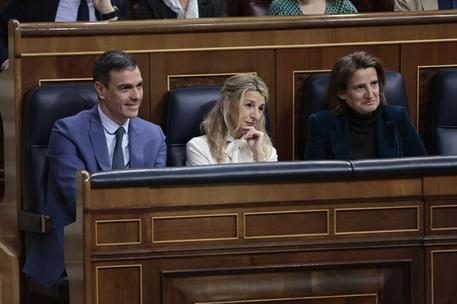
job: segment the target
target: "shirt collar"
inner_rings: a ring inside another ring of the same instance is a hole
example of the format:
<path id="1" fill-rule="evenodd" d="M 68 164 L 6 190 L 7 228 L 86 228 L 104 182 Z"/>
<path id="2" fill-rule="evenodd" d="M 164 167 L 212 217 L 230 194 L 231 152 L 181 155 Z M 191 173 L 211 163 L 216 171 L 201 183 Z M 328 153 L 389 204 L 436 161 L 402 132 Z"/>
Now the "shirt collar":
<path id="1" fill-rule="evenodd" d="M 107 132 L 112 135 L 113 135 L 120 126 L 109 118 L 107 115 L 105 115 L 101 109 L 100 105 L 98 105 L 98 112 L 101 119 L 102 124 L 106 132 Z M 128 133 L 130 119 L 129 118 L 125 124 L 120 127 L 123 127 L 125 130 L 127 135 Z"/>
<path id="2" fill-rule="evenodd" d="M 198 1 L 196 0 L 189 0 L 187 11 L 186 15 L 184 15 L 183 9 L 179 0 L 162 0 L 165 4 L 167 6 L 175 13 L 177 14 L 177 18 L 179 19 L 186 18 L 199 18 Z"/>

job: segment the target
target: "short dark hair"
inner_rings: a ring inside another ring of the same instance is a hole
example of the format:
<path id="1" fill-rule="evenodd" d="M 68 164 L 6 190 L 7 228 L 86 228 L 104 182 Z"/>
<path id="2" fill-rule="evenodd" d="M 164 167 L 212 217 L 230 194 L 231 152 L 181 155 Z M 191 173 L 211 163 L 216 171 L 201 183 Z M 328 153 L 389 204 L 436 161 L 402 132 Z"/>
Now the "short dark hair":
<path id="1" fill-rule="evenodd" d="M 93 69 L 93 77 L 94 81 L 100 81 L 103 85 L 108 86 L 110 79 L 110 71 L 132 70 L 137 67 L 137 63 L 133 57 L 129 54 L 125 52 L 118 50 L 111 50 L 105 52 L 101 55 L 96 58 L 95 63 Z"/>
<path id="2" fill-rule="evenodd" d="M 357 70 L 369 68 L 374 68 L 377 74 L 379 85 L 379 90 L 380 100 L 382 104 L 386 104 L 384 93 L 385 77 L 383 66 L 381 60 L 374 56 L 364 51 L 357 51 L 359 52 L 354 52 L 338 59 L 333 67 L 327 91 L 326 102 L 327 106 L 336 114 L 341 113 L 345 101 L 340 99 L 337 95 L 346 90 L 348 87 L 350 79 Z"/>

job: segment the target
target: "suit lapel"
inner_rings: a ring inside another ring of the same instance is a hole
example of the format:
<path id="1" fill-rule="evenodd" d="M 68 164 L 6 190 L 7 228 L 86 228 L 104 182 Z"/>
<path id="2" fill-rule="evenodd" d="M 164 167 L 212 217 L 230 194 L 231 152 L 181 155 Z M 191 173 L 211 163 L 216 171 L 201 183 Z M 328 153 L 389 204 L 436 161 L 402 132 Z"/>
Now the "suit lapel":
<path id="1" fill-rule="evenodd" d="M 59 0 L 51 0 L 47 1 L 37 1 L 37 3 L 41 6 L 37 8 L 38 10 L 42 12 L 40 19 L 40 20 L 45 21 L 54 22 L 56 17 L 59 4 Z"/>
<path id="2" fill-rule="evenodd" d="M 333 122 L 331 129 L 329 133 L 329 138 L 334 157 L 335 159 L 339 159 L 343 160 L 350 159 L 349 148 L 349 142 L 348 133 L 349 133 L 347 120 L 342 116 L 336 116 Z"/>
<path id="3" fill-rule="evenodd" d="M 376 132 L 378 149 L 378 153 L 380 158 L 387 158 L 396 157 L 400 156 L 399 147 L 395 126 L 392 120 L 388 120 L 384 121 L 383 119 L 379 119 L 377 122 Z M 380 114 L 383 115 L 383 113 Z"/>
<path id="4" fill-rule="evenodd" d="M 104 129 L 99 116 L 98 112 L 98 108 L 96 105 L 91 111 L 90 127 L 89 131 L 89 135 L 94 153 L 96 159 L 98 164 L 102 171 L 108 171 L 112 169 L 109 159 L 108 151 L 106 143 L 106 138 L 104 133 Z"/>
<path id="5" fill-rule="evenodd" d="M 130 119 L 129 126 L 129 140 L 130 168 L 140 168 L 144 167 L 144 144 L 141 132 L 139 129 L 136 118 L 132 118 L 134 119 Z"/>

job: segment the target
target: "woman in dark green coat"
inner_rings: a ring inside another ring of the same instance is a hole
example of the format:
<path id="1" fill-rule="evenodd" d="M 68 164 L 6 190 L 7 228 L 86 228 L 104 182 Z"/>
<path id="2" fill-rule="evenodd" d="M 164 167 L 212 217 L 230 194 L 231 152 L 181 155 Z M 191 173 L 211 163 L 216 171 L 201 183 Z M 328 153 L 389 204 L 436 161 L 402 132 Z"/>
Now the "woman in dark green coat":
<path id="1" fill-rule="evenodd" d="M 305 159 L 312 160 L 327 159 L 352 160 L 357 159 L 386 158 L 412 156 L 426 156 L 427 152 L 417 132 L 411 123 L 405 107 L 388 106 L 384 96 L 384 87 L 385 81 L 384 70 L 378 58 L 364 52 L 354 52 L 337 60 L 332 70 L 329 85 L 327 89 L 327 104 L 329 109 L 309 115 L 307 141 L 305 152 Z"/>

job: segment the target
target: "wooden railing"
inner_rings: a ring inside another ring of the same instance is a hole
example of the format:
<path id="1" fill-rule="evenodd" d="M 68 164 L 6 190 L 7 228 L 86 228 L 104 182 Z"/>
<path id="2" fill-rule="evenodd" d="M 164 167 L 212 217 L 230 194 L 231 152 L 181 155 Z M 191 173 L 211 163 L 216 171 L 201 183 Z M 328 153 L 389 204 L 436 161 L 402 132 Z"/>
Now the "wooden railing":
<path id="1" fill-rule="evenodd" d="M 303 162 L 229 166 L 98 173 L 91 176 L 83 172 L 79 185 L 81 190 L 78 197 L 79 223 L 68 226 L 66 239 L 72 240 L 66 249 L 66 257 L 72 261 L 67 267 L 71 283 L 72 303 L 82 303 L 80 296 L 84 294 L 84 303 L 251 303 L 347 303 L 446 303 L 450 299 L 457 299 L 457 291 L 451 286 L 457 278 L 454 265 L 457 261 L 457 174 L 457 157 L 327 163 Z"/>

